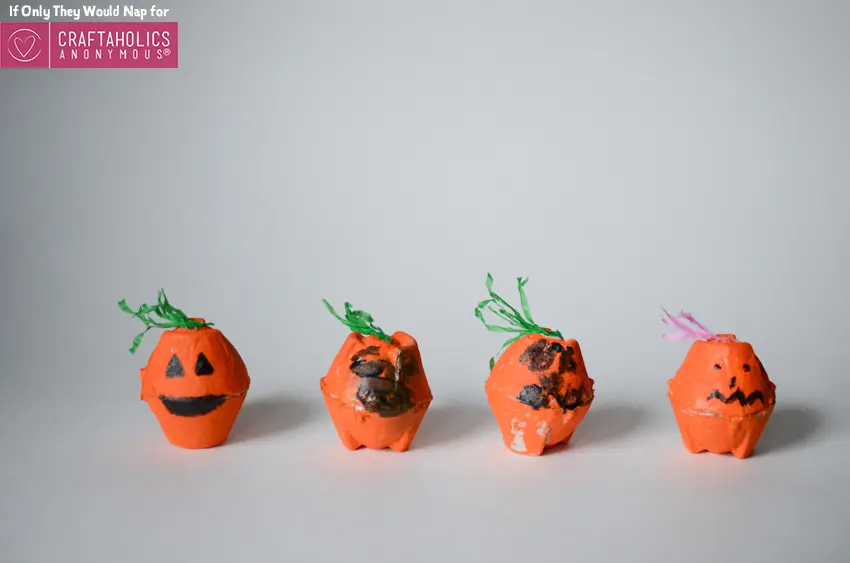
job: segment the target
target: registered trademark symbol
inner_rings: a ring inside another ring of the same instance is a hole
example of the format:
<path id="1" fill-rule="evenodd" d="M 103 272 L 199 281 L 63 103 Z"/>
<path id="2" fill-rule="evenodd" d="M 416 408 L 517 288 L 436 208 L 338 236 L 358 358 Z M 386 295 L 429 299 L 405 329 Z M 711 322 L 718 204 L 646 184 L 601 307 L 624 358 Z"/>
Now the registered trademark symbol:
<path id="1" fill-rule="evenodd" d="M 170 48 L 166 48 L 163 50 L 163 54 L 166 56 L 168 56 L 172 53 L 171 52 Z"/>

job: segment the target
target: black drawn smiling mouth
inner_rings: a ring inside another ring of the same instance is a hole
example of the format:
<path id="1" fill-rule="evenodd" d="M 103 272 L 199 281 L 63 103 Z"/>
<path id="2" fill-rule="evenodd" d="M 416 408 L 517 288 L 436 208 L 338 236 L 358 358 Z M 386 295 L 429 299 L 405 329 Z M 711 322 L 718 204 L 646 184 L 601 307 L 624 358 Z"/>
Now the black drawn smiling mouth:
<path id="1" fill-rule="evenodd" d="M 193 417 L 206 415 L 218 408 L 229 399 L 241 395 L 214 395 L 211 394 L 197 397 L 173 397 L 162 395 L 158 397 L 170 414 L 183 417 Z"/>
<path id="2" fill-rule="evenodd" d="M 722 394 L 718 389 L 714 389 L 707 398 L 707 400 L 716 399 L 726 404 L 737 402 L 742 406 L 751 406 L 757 401 L 761 402 L 763 406 L 765 404 L 764 397 L 761 391 L 757 390 L 754 391 L 748 395 L 745 395 L 740 389 L 736 389 L 732 394 L 727 397 Z"/>

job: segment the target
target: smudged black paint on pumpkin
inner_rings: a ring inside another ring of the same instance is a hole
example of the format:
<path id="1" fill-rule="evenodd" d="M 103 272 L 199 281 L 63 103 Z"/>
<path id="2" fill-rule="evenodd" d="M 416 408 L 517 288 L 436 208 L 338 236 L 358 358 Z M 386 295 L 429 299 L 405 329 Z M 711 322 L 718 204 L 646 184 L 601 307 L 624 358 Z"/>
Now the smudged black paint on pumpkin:
<path id="1" fill-rule="evenodd" d="M 380 348 L 376 346 L 370 346 L 362 349 L 356 353 L 351 358 L 351 363 L 349 369 L 359 377 L 373 378 L 377 378 L 384 374 L 385 371 L 392 370 L 393 366 L 389 361 L 380 359 L 376 360 L 367 360 L 366 356 L 376 355 L 380 353 Z"/>
<path id="2" fill-rule="evenodd" d="M 364 356 L 369 355 L 375 355 L 380 352 L 380 348 L 377 346 L 371 346 L 364 348 L 359 351 L 351 357 L 351 361 L 353 362 Z"/>
<path id="3" fill-rule="evenodd" d="M 539 374 L 540 384 L 525 385 L 517 397 L 518 401 L 529 406 L 535 410 L 549 406 L 553 398 L 560 409 L 565 412 L 573 410 L 585 404 L 585 386 L 581 385 L 578 389 L 567 388 L 561 392 L 564 382 L 563 373 L 576 373 L 577 365 L 574 357 L 575 351 L 572 347 L 563 345 L 558 342 L 551 342 L 545 339 L 540 339 L 529 345 L 520 356 L 519 361 L 531 371 Z M 557 355 L 560 355 L 556 372 L 548 374 L 544 373 L 554 364 Z"/>
<path id="4" fill-rule="evenodd" d="M 384 360 L 376 360 L 366 361 L 361 358 L 352 363 L 349 369 L 358 376 L 365 378 L 378 378 L 385 373 L 385 371 L 393 369 L 393 365 L 388 361 Z"/>
<path id="5" fill-rule="evenodd" d="M 171 357 L 167 366 L 165 374 L 166 378 L 179 378 L 184 377 L 184 369 L 176 353 Z"/>
<path id="6" fill-rule="evenodd" d="M 195 367 L 195 371 L 196 375 L 201 376 L 212 375 L 214 371 L 213 367 L 207 358 L 203 353 L 200 353 L 197 358 Z"/>
<path id="7" fill-rule="evenodd" d="M 551 342 L 545 339 L 539 339 L 527 347 L 525 351 L 520 355 L 519 359 L 520 363 L 528 367 L 531 372 L 541 372 L 549 369 L 553 364 L 558 354 L 564 351 L 563 346 L 557 342 Z"/>
<path id="8" fill-rule="evenodd" d="M 586 387 L 582 385 L 578 388 L 568 388 L 561 394 L 562 377 L 558 373 L 551 376 L 541 376 L 541 385 L 535 384 L 524 386 L 518 395 L 517 400 L 535 410 L 548 407 L 553 399 L 561 410 L 565 412 L 573 410 L 588 403 L 584 400 Z"/>
<path id="9" fill-rule="evenodd" d="M 571 411 L 586 404 L 584 400 L 585 388 L 583 385 L 576 389 L 567 388 L 565 394 L 558 398 L 559 406 L 565 411 Z"/>
<path id="10" fill-rule="evenodd" d="M 404 385 L 414 365 L 407 356 L 399 352 L 395 366 L 386 359 L 366 359 L 367 356 L 380 354 L 380 348 L 376 346 L 370 346 L 359 351 L 351 357 L 352 362 L 350 366 L 351 372 L 361 378 L 356 397 L 367 412 L 375 413 L 383 417 L 391 417 L 400 415 L 410 410 L 413 406 L 411 398 L 412 391 Z"/>
<path id="11" fill-rule="evenodd" d="M 540 339 L 531 344 L 520 356 L 519 361 L 531 371 L 536 373 L 543 372 L 551 368 L 557 356 L 560 355 L 559 360 L 558 373 L 573 372 L 578 368 L 574 358 L 575 350 L 569 346 L 565 346 L 558 342 L 551 342 L 544 339 Z"/>
<path id="12" fill-rule="evenodd" d="M 397 373 L 397 378 L 407 380 L 420 373 L 419 368 L 422 360 L 418 361 L 415 353 L 400 353 L 396 368 Z"/>
<path id="13" fill-rule="evenodd" d="M 176 416 L 189 417 L 203 416 L 213 411 L 222 405 L 229 398 L 225 395 L 207 395 L 199 397 L 171 397 L 160 394 L 159 398 L 169 413 Z"/>
<path id="14" fill-rule="evenodd" d="M 536 384 L 531 384 L 523 387 L 517 398 L 519 401 L 531 407 L 536 410 L 546 405 L 546 395 L 541 387 Z"/>
<path id="15" fill-rule="evenodd" d="M 399 382 L 387 379 L 371 378 L 361 379 L 357 393 L 357 398 L 368 412 L 376 413 L 382 417 L 393 417 L 405 413 L 413 407 L 410 390 Z"/>
<path id="16" fill-rule="evenodd" d="M 572 347 L 568 346 L 561 353 L 559 365 L 559 373 L 575 373 L 577 369 L 577 364 L 574 358 L 575 351 Z"/>

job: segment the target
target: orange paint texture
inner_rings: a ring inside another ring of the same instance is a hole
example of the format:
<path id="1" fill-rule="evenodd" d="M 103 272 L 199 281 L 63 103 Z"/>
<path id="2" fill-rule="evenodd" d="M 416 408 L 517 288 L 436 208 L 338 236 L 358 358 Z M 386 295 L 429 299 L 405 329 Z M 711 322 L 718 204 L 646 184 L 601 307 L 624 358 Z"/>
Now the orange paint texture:
<path id="1" fill-rule="evenodd" d="M 251 382 L 245 364 L 235 348 L 220 331 L 209 326 L 197 328 L 176 328 L 163 333 L 145 368 L 141 369 L 141 399 L 148 403 L 169 442 L 176 446 L 193 449 L 218 446 L 226 440 L 244 401 Z"/>
<path id="2" fill-rule="evenodd" d="M 578 342 L 574 340 L 565 340 L 535 334 L 524 336 L 512 343 L 496 362 L 485 384 L 485 391 L 507 448 L 516 453 L 541 456 L 545 449 L 560 444 L 567 444 L 590 408 L 594 396 L 593 381 L 588 376 Z"/>
<path id="3" fill-rule="evenodd" d="M 717 454 L 731 453 L 738 458 L 745 458 L 751 455 L 773 411 L 775 403 L 775 386 L 749 343 L 738 341 L 735 335 L 717 335 L 720 339 L 698 340 L 693 343 L 683 363 L 673 378 L 669 380 L 668 394 L 685 447 L 692 453 L 709 452 Z"/>
<path id="4" fill-rule="evenodd" d="M 389 343 L 375 336 L 352 332 L 347 338 L 333 361 L 327 375 L 320 380 L 320 385 L 331 419 L 344 446 L 352 451 L 362 447 L 377 449 L 389 448 L 398 452 L 406 451 L 414 438 L 432 400 L 431 391 L 425 375 L 417 342 L 410 336 L 402 332 L 394 332 Z"/>

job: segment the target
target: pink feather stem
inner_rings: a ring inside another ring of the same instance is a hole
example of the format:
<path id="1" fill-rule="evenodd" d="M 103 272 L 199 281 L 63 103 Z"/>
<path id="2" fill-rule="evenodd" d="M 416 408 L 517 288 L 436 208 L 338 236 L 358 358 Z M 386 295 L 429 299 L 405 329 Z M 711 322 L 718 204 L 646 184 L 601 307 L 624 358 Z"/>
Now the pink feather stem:
<path id="1" fill-rule="evenodd" d="M 675 328 L 679 332 L 672 334 L 665 334 L 661 336 L 665 340 L 677 341 L 690 339 L 695 340 L 707 340 L 730 341 L 735 339 L 728 337 L 722 337 L 716 334 L 695 319 L 690 313 L 682 312 L 676 315 L 672 315 L 662 307 L 662 310 L 667 318 L 662 317 L 662 322 Z M 696 330 L 685 323 L 689 323 L 699 330 Z"/>
<path id="2" fill-rule="evenodd" d="M 672 315 L 664 309 L 662 307 L 662 310 L 668 319 L 662 318 L 662 321 L 678 330 L 682 339 L 689 338 L 696 340 L 699 339 L 703 336 L 695 331 L 681 320 L 680 321 L 679 315 Z"/>

